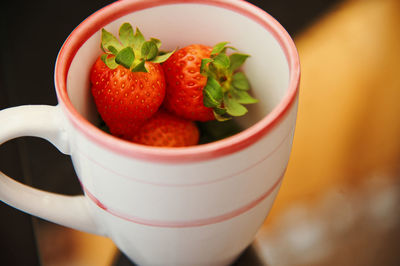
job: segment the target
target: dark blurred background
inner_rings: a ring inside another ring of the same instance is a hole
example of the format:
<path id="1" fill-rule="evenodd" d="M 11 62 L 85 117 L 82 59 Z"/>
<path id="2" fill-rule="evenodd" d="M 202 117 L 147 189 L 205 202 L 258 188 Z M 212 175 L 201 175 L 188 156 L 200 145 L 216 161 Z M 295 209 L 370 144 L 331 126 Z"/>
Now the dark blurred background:
<path id="1" fill-rule="evenodd" d="M 321 150 L 327 142 L 350 143 L 338 126 L 348 127 L 365 119 L 363 111 L 372 108 L 376 111 L 380 107 L 367 101 L 359 103 L 357 93 L 362 91 L 357 84 L 353 94 L 347 92 L 360 76 L 376 72 L 376 68 L 361 68 L 361 74 L 349 67 L 356 62 L 360 65 L 376 65 L 376 59 L 381 63 L 385 60 L 370 56 L 383 46 L 390 51 L 385 42 L 376 44 L 376 38 L 384 38 L 376 35 L 368 37 L 369 25 L 362 20 L 351 20 L 352 16 L 374 22 L 382 17 L 387 23 L 376 26 L 374 33 L 384 31 L 387 44 L 391 41 L 392 32 L 388 27 L 399 26 L 398 20 L 388 21 L 388 16 L 400 17 L 391 10 L 399 6 L 396 1 L 382 0 L 349 1 L 331 0 L 297 0 L 259 1 L 250 2 L 264 9 L 279 21 L 295 40 L 298 46 L 303 69 L 302 94 L 304 100 L 299 109 L 299 129 L 296 133 L 294 151 L 293 167 L 289 167 L 287 177 L 271 216 L 278 217 L 298 200 L 315 201 L 321 192 L 339 185 L 339 190 L 343 190 L 342 184 L 360 183 L 360 177 L 348 182 L 342 182 L 345 177 L 365 175 L 365 165 L 378 165 L 372 170 L 387 175 L 396 175 L 399 161 L 398 149 L 390 153 L 386 147 L 400 143 L 385 143 L 379 139 L 365 137 L 365 131 L 371 132 L 369 126 L 379 126 L 383 131 L 386 124 L 363 124 L 357 128 L 352 128 L 350 139 L 355 140 L 346 151 L 352 150 L 352 157 L 347 157 L 343 167 L 338 158 L 344 158 L 340 152 L 334 153 L 334 147 L 328 146 L 323 151 L 332 151 L 332 157 L 326 156 L 324 162 L 333 162 L 323 169 L 309 165 L 312 160 L 325 157 Z M 62 3 L 57 1 L 8 1 L 2 4 L 0 55 L 0 109 L 27 104 L 57 104 L 53 81 L 54 67 L 58 51 L 69 34 L 80 22 L 97 10 L 114 1 L 84 1 L 70 0 Z M 16 210 L 4 204 L 0 204 L 0 265 L 63 265 L 50 262 L 59 261 L 52 252 L 68 253 L 73 251 L 61 249 L 74 242 L 73 236 L 81 236 L 71 229 L 60 233 L 59 228 Z M 28 185 L 49 191 L 72 195 L 81 193 L 70 159 L 44 140 L 28 137 L 8 141 L 0 147 L 0 169 L 6 174 Z M 338 53 L 352 49 L 357 56 L 357 50 L 352 44 L 361 48 L 370 43 L 375 46 L 368 50 L 367 58 L 361 53 L 354 60 L 349 57 L 346 61 L 328 61 L 332 57 L 336 57 L 331 51 Z M 357 164 L 358 155 L 353 154 L 355 150 L 365 155 L 370 152 L 363 143 L 372 142 L 390 163 L 372 164 L 381 160 L 372 156 Z M 342 111 L 330 112 L 322 118 L 315 119 L 311 114 L 318 113 L 321 107 L 317 102 L 333 100 L 338 100 Z M 382 114 L 383 119 L 387 118 L 392 139 L 398 138 L 399 127 L 394 128 L 390 118 Z M 389 84 L 392 88 L 387 92 L 390 98 L 399 97 L 397 83 Z M 325 91 L 319 85 L 334 84 L 340 79 L 344 81 L 337 87 Z M 309 182 L 300 183 L 296 176 L 310 176 Z M 391 106 L 388 112 L 398 118 L 397 108 Z M 107 242 L 103 247 L 108 252 L 113 251 L 112 243 Z M 307 125 L 312 125 L 321 131 L 307 132 Z M 393 66 L 382 64 L 389 72 L 397 69 Z M 317 133 L 319 137 L 327 132 L 325 141 L 314 137 Z M 376 97 L 376 90 L 371 90 L 368 99 Z M 355 73 L 354 79 L 340 72 Z M 275 265 L 292 265 L 279 263 L 279 258 L 275 257 Z M 273 228 L 273 218 L 265 227 Z M 389 263 L 399 263 L 395 256 Z M 45 243 L 56 243 L 50 249 Z M 360 43 L 354 43 L 353 38 L 360 38 Z M 355 110 L 347 106 L 363 106 Z M 330 73 L 321 75 L 323 68 Z M 62 245 L 60 249 L 53 247 L 58 243 Z M 328 169 L 339 169 L 344 170 L 335 172 Z M 97 265 L 94 255 L 94 261 L 89 265 Z M 340 131 L 333 135 L 332 129 Z M 398 56 L 388 53 L 383 56 Z M 355 61 L 360 58 L 366 62 Z M 322 55 L 328 58 L 316 58 Z M 315 147 L 310 146 L 314 140 Z M 123 259 L 116 260 L 125 263 Z"/>

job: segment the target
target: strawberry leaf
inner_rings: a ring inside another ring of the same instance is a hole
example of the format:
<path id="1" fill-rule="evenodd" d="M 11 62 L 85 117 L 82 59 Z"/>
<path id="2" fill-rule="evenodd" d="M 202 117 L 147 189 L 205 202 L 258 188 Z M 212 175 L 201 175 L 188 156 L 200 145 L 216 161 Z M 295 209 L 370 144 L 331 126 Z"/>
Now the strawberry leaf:
<path id="1" fill-rule="evenodd" d="M 226 113 L 226 109 L 218 107 L 214 107 L 213 109 L 215 113 L 216 113 L 220 115 L 225 115 Z"/>
<path id="2" fill-rule="evenodd" d="M 118 49 L 113 46 L 109 46 L 108 49 L 113 55 L 117 55 L 118 53 Z"/>
<path id="3" fill-rule="evenodd" d="M 225 46 L 225 49 L 229 49 L 227 48 L 234 50 L 234 51 L 238 51 L 238 49 L 234 47 L 230 46 Z"/>
<path id="4" fill-rule="evenodd" d="M 207 71 L 207 65 L 214 60 L 210 58 L 203 58 L 201 62 L 200 73 L 205 74 Z"/>
<path id="5" fill-rule="evenodd" d="M 109 56 L 109 54 L 104 54 L 101 56 L 101 60 L 105 63 L 108 68 L 113 69 L 117 68 L 118 64 L 115 61 L 115 57 L 113 56 Z"/>
<path id="6" fill-rule="evenodd" d="M 210 58 L 201 59 L 200 73 L 207 77 L 207 83 L 203 90 L 203 102 L 205 106 L 213 108 L 214 115 L 217 120 L 222 121 L 229 119 L 233 116 L 242 116 L 248 112 L 247 108 L 242 104 L 251 104 L 259 101 L 246 92 L 251 88 L 248 80 L 244 73 L 235 71 L 240 68 L 249 56 L 249 55 L 236 52 L 228 56 L 226 50 L 231 49 L 237 52 L 237 49 L 231 46 L 227 46 L 228 42 L 220 42 L 213 47 Z"/>
<path id="7" fill-rule="evenodd" d="M 214 78 L 210 77 L 208 77 L 206 85 L 203 90 L 203 102 L 206 107 L 218 107 L 220 104 L 223 98 L 223 93 L 222 88 L 218 82 Z"/>
<path id="8" fill-rule="evenodd" d="M 242 66 L 245 61 L 249 56 L 250 55 L 245 54 L 235 53 L 231 55 L 230 56 L 230 63 L 229 70 L 232 72 L 239 68 L 241 66 Z"/>
<path id="9" fill-rule="evenodd" d="M 125 23 L 120 27 L 119 32 L 119 38 L 121 42 L 124 46 L 129 46 L 133 45 L 134 41 L 134 31 L 130 23 Z"/>
<path id="10" fill-rule="evenodd" d="M 158 39 L 154 38 L 150 38 L 150 41 L 154 42 L 156 45 L 158 49 L 159 49 L 161 45 L 161 41 Z"/>
<path id="11" fill-rule="evenodd" d="M 143 72 L 147 73 L 148 71 L 145 66 L 145 60 L 140 61 L 137 65 L 135 65 L 131 71 L 134 72 Z"/>
<path id="12" fill-rule="evenodd" d="M 231 117 L 227 117 L 222 114 L 219 114 L 214 108 L 213 112 L 214 116 L 215 117 L 217 121 L 221 122 L 226 121 L 231 119 Z M 226 111 L 225 112 L 226 114 Z"/>
<path id="13" fill-rule="evenodd" d="M 217 44 L 213 47 L 211 54 L 211 56 L 214 55 L 221 53 L 225 48 L 226 44 L 230 43 L 228 42 L 221 42 Z"/>
<path id="14" fill-rule="evenodd" d="M 229 58 L 226 54 L 222 53 L 220 53 L 214 58 L 213 63 L 218 67 L 216 68 L 224 69 L 228 68 L 230 64 L 230 62 Z"/>
<path id="15" fill-rule="evenodd" d="M 233 116 L 241 116 L 247 113 L 248 110 L 233 97 L 232 96 L 230 93 L 226 93 L 224 96 L 224 104 L 228 114 L 232 115 Z"/>
<path id="16" fill-rule="evenodd" d="M 174 51 L 162 54 L 155 57 L 154 59 L 150 60 L 151 62 L 156 63 L 162 63 L 166 61 L 175 51 L 174 49 Z"/>
<path id="17" fill-rule="evenodd" d="M 205 107 L 213 108 L 217 107 L 220 103 L 216 100 L 213 98 L 212 94 L 208 91 L 204 91 L 203 96 L 203 103 Z"/>
<path id="18" fill-rule="evenodd" d="M 104 29 L 102 29 L 101 44 L 101 46 L 103 50 L 104 51 L 108 50 L 109 51 L 115 55 L 119 52 L 118 51 L 122 49 L 122 45 L 119 42 L 117 38 L 110 33 L 108 32 Z"/>
<path id="19" fill-rule="evenodd" d="M 133 46 L 134 50 L 138 50 L 141 49 L 142 46 L 145 41 L 145 39 L 142 33 L 140 32 L 139 28 L 136 28 L 136 32 L 133 39 Z"/>
<path id="20" fill-rule="evenodd" d="M 240 90 L 233 90 L 235 89 L 231 90 L 231 93 L 234 98 L 238 103 L 243 104 L 250 104 L 257 103 L 258 101 L 258 100 L 252 97 L 248 92 Z"/>
<path id="21" fill-rule="evenodd" d="M 102 59 L 109 68 L 114 69 L 119 65 L 123 66 L 130 69 L 134 72 L 148 72 L 145 66 L 145 61 L 150 61 L 156 63 L 161 63 L 167 60 L 175 51 L 161 53 L 159 50 L 161 43 L 160 39 L 152 38 L 147 42 L 139 29 L 137 27 L 135 33 L 130 23 L 123 23 L 119 29 L 119 40 L 109 32 L 102 28 L 101 39 L 101 48 L 105 54 Z M 108 55 L 114 55 L 109 58 Z"/>
<path id="22" fill-rule="evenodd" d="M 250 86 L 249 82 L 247 78 L 243 72 L 236 72 L 232 77 L 232 86 L 239 90 L 245 90 L 243 91 L 249 90 Z"/>
<path id="23" fill-rule="evenodd" d="M 142 57 L 146 60 L 150 60 L 154 59 L 157 56 L 158 52 L 158 48 L 156 44 L 154 42 L 150 41 L 145 41 L 147 42 L 144 42 L 141 48 L 141 53 Z"/>
<path id="24" fill-rule="evenodd" d="M 135 58 L 135 55 L 133 49 L 129 46 L 124 48 L 117 54 L 117 55 L 115 58 L 115 62 L 129 69 L 131 66 Z"/>

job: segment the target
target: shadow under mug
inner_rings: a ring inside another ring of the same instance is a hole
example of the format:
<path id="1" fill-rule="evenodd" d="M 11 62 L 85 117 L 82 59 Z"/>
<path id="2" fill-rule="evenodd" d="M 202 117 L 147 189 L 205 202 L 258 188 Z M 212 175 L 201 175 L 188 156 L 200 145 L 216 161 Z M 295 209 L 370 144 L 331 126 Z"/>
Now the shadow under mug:
<path id="1" fill-rule="evenodd" d="M 11 108 L 0 111 L 0 123 L 4 126 L 0 134 L 0 143 L 22 136 L 35 136 L 47 139 L 62 152 L 71 156 L 75 170 L 84 191 L 85 196 L 66 196 L 38 190 L 19 183 L 1 173 L 0 178 L 0 199 L 15 208 L 59 224 L 92 233 L 110 237 L 122 252 L 139 265 L 226 265 L 232 263 L 252 241 L 267 215 L 278 192 L 289 159 L 296 120 L 300 71 L 298 56 L 294 43 L 282 26 L 266 12 L 244 1 L 234 0 L 138 0 L 116 2 L 96 12 L 81 23 L 70 35 L 60 50 L 55 66 L 55 84 L 58 100 L 58 106 L 32 105 Z M 98 117 L 90 94 L 89 69 L 101 52 L 99 47 L 101 27 L 116 34 L 120 25 L 128 21 L 135 27 L 139 27 L 145 36 L 162 39 L 164 51 L 196 43 L 211 45 L 227 40 L 240 51 L 251 55 L 244 67 L 252 86 L 252 93 L 261 101 L 249 108 L 249 114 L 237 120 L 246 129 L 231 137 L 211 143 L 185 148 L 155 148 L 130 143 L 107 134 L 96 127 Z"/>

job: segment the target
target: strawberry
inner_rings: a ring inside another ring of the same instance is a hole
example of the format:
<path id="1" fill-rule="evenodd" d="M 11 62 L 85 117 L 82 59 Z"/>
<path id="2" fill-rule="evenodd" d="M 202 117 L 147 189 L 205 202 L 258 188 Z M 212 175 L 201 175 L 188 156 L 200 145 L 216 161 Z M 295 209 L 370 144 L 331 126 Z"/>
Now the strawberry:
<path id="1" fill-rule="evenodd" d="M 172 53 L 167 53 L 159 56 L 160 41 L 156 39 L 150 39 L 150 41 L 146 41 L 141 32 L 137 29 L 135 34 L 130 24 L 126 23 L 120 27 L 119 34 L 119 40 L 110 33 L 103 29 L 101 47 L 104 52 L 96 61 L 90 71 L 91 90 L 98 112 L 108 127 L 111 133 L 116 136 L 127 139 L 131 138 L 144 122 L 157 112 L 163 101 L 165 94 L 165 80 L 163 70 L 160 63 L 167 59 Z"/>
<path id="2" fill-rule="evenodd" d="M 191 45 L 180 49 L 173 55 L 162 65 L 166 76 L 167 88 L 166 97 L 164 105 L 169 111 L 175 114 L 188 119 L 200 121 L 206 121 L 214 119 L 213 109 L 203 106 L 203 89 L 207 82 L 207 77 L 201 74 L 200 73 L 201 59 L 210 57 L 212 48 L 204 45 Z"/>
<path id="3" fill-rule="evenodd" d="M 161 109 L 148 120 L 145 123 L 133 137 L 132 141 L 136 143 L 152 146 L 171 147 L 181 147 L 195 145 L 199 142 L 199 131 L 195 123 L 167 112 Z"/>
<path id="4" fill-rule="evenodd" d="M 199 44 L 190 45 L 180 49 L 170 56 L 162 65 L 165 74 L 166 84 L 166 93 L 164 104 L 166 109 L 175 114 L 188 119 L 198 121 L 207 121 L 216 119 L 222 121 L 229 119 L 234 116 L 242 116 L 247 112 L 247 108 L 242 104 L 249 104 L 258 102 L 248 92 L 250 86 L 247 78 L 243 72 L 238 71 L 249 55 L 238 53 L 234 53 L 229 56 L 226 53 L 228 48 L 235 50 L 235 48 L 226 46 L 228 42 L 223 42 L 211 47 Z"/>

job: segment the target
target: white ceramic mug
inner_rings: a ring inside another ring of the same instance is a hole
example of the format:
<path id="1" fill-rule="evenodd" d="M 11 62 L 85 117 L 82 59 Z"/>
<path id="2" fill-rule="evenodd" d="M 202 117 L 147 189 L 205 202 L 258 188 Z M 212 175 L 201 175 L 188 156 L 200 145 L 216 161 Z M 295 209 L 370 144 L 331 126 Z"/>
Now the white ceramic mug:
<path id="1" fill-rule="evenodd" d="M 115 2 L 90 16 L 73 31 L 60 50 L 55 67 L 55 84 L 58 100 L 58 106 L 22 106 L 0 111 L 0 124 L 4 125 L 0 133 L 0 143 L 21 136 L 35 136 L 47 139 L 63 153 L 70 155 L 85 196 L 65 196 L 37 190 L 19 183 L 0 173 L 0 199 L 6 203 L 30 214 L 76 229 L 110 237 L 123 253 L 140 265 L 226 265 L 232 263 L 251 242 L 266 217 L 277 194 L 287 165 L 291 149 L 296 119 L 300 70 L 297 51 L 290 37 L 280 24 L 264 11 L 246 2 L 237 0 L 138 0 Z M 106 134 L 95 126 L 98 117 L 89 91 L 89 69 L 100 53 L 100 30 L 104 27 L 115 34 L 122 22 L 129 22 L 135 27 L 139 27 L 145 36 L 162 39 L 164 49 L 172 49 L 195 43 L 211 45 L 227 40 L 242 52 L 252 55 L 246 62 L 245 69 L 252 86 L 252 93 L 261 101 L 250 107 L 249 114 L 238 120 L 247 129 L 231 137 L 212 143 L 185 148 L 159 148 L 136 145 Z"/>

